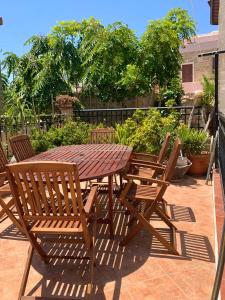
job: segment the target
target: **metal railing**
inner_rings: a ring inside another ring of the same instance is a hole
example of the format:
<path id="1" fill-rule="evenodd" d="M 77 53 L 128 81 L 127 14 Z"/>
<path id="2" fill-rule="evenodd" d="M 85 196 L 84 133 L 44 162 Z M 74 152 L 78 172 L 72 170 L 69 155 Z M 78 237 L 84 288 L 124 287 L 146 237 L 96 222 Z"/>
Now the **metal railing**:
<path id="1" fill-rule="evenodd" d="M 133 115 L 137 109 L 139 109 L 146 112 L 150 109 L 157 109 L 166 114 L 172 108 L 165 107 L 150 107 L 146 108 L 130 108 L 108 109 L 92 109 L 76 110 L 74 111 L 75 117 L 79 118 L 83 121 L 93 124 L 97 124 L 102 123 L 107 126 L 115 126 L 115 124 L 120 123 L 120 124 Z M 187 124 L 189 119 L 190 114 L 194 106 L 176 106 L 178 107 L 173 107 L 176 111 L 180 113 L 180 121 Z M 199 129 L 204 127 L 202 120 L 202 107 L 197 105 L 194 109 L 194 113 L 193 118 L 192 127 Z"/>
<path id="2" fill-rule="evenodd" d="M 224 153 L 225 145 L 225 117 L 221 114 L 219 114 L 218 119 L 218 133 L 217 144 L 216 155 L 216 159 L 215 163 L 216 163 L 219 170 L 220 174 L 222 189 L 224 205 L 224 210 L 225 208 L 225 157 Z M 217 300 L 218 298 L 222 280 L 224 268 L 225 260 L 225 218 L 224 220 L 223 229 L 221 239 L 220 250 L 218 262 L 216 275 L 213 290 L 211 299 L 213 300 Z"/>

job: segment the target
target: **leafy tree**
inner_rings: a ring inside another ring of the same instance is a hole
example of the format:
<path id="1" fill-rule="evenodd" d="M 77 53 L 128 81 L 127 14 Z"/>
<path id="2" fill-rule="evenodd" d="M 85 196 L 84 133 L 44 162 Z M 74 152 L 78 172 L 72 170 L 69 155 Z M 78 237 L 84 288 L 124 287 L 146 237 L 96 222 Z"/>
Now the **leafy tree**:
<path id="1" fill-rule="evenodd" d="M 14 93 L 19 93 L 29 107 L 31 107 L 35 110 L 41 111 L 48 110 L 51 106 L 52 100 L 63 91 L 71 92 L 73 86 L 78 86 L 78 82 L 80 81 L 80 63 L 76 48 L 75 48 L 71 42 L 59 37 L 53 36 L 33 36 L 25 43 L 31 46 L 31 50 L 26 54 L 19 58 L 12 54 L 8 54 L 4 60 L 4 64 L 7 71 L 8 75 L 13 77 L 10 86 Z"/>
<path id="2" fill-rule="evenodd" d="M 7 95 L 16 95 L 30 109 L 37 113 L 50 110 L 55 97 L 63 92 L 71 93 L 75 92 L 85 96 L 95 97 L 102 102 L 117 101 L 122 102 L 126 99 L 140 95 L 149 94 L 156 84 L 162 88 L 169 87 L 172 78 L 177 78 L 182 58 L 179 51 L 179 47 L 183 46 L 184 39 L 190 39 L 195 33 L 195 24 L 186 11 L 179 8 L 170 11 L 163 19 L 150 22 L 143 36 L 139 40 L 130 28 L 119 21 L 105 27 L 97 20 L 93 18 L 79 22 L 75 21 L 61 22 L 54 27 L 48 36 L 33 36 L 25 43 L 30 46 L 30 51 L 18 58 L 14 53 L 7 53 L 4 62 L 4 68 L 9 79 Z"/>
<path id="3" fill-rule="evenodd" d="M 150 22 L 145 32 L 141 38 L 141 59 L 140 63 L 141 65 L 140 69 L 146 82 L 146 87 L 150 89 L 155 85 L 159 85 L 160 87 L 164 87 L 168 85 L 172 78 L 177 78 L 178 76 L 182 60 L 182 57 L 179 50 L 183 45 L 185 39 L 189 39 L 195 35 L 195 23 L 189 16 L 187 11 L 180 8 L 173 9 L 162 19 Z"/>

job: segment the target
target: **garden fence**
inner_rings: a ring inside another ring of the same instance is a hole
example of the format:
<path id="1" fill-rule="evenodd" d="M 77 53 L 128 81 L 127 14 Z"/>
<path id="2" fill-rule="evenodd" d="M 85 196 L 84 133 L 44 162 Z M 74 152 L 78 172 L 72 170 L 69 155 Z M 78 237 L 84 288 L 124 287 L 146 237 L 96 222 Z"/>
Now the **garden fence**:
<path id="1" fill-rule="evenodd" d="M 22 124 L 11 125 L 8 119 L 4 117 L 0 118 L 0 138 L 3 145 L 6 149 L 8 155 L 9 154 L 8 145 L 9 137 L 18 133 L 24 133 L 30 135 L 32 128 L 39 128 L 43 131 L 46 131 L 53 125 L 57 127 L 62 127 L 66 120 L 66 116 L 62 114 L 51 116 L 53 115 L 42 115 L 35 118 L 26 118 Z M 106 126 L 115 126 L 116 122 L 120 124 L 133 115 L 138 108 L 124 108 L 122 109 L 93 109 L 75 110 L 72 116 L 69 116 L 73 119 L 79 119 L 82 121 L 92 124 L 97 124 L 102 123 Z M 204 124 L 202 116 L 202 109 L 199 105 L 194 108 L 193 120 L 192 123 L 192 127 L 199 129 L 203 128 Z M 180 113 L 180 122 L 187 124 L 189 119 L 190 114 L 194 106 L 178 106 L 173 108 Z M 167 115 L 172 108 L 165 107 L 158 107 L 154 109 L 160 110 L 163 115 Z M 139 108 L 147 113 L 150 108 Z"/>
<path id="2" fill-rule="evenodd" d="M 97 124 L 102 123 L 107 126 L 115 126 L 116 123 L 122 123 L 128 118 L 132 116 L 137 109 L 138 108 L 121 108 L 119 109 L 93 109 L 75 110 L 74 112 L 75 116 L 80 118 L 83 121 L 93 124 Z M 204 126 L 202 115 L 202 107 L 197 105 L 194 109 L 194 113 L 193 118 L 192 127 L 199 129 L 203 128 Z M 187 124 L 189 119 L 190 114 L 192 110 L 193 106 L 178 106 L 173 108 L 180 113 L 180 118 L 181 122 Z M 165 107 L 154 107 L 162 112 L 162 113 L 167 114 L 171 108 Z M 139 108 L 141 110 L 146 112 L 150 109 L 149 108 Z"/>

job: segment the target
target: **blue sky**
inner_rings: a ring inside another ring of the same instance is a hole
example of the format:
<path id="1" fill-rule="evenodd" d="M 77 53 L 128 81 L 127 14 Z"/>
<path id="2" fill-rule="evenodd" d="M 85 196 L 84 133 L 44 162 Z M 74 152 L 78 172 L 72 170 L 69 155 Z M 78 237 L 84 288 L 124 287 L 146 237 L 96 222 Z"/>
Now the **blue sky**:
<path id="1" fill-rule="evenodd" d="M 19 55 L 23 54 L 27 50 L 23 44 L 28 38 L 35 34 L 45 34 L 49 32 L 51 28 L 55 25 L 57 21 L 68 20 L 81 20 L 92 16 L 99 20 L 105 25 L 117 21 L 121 21 L 129 26 L 139 36 L 144 32 L 149 20 L 156 19 L 163 17 L 171 8 L 179 6 L 188 10 L 192 17 L 197 21 L 198 33 L 204 33 L 218 29 L 210 24 L 208 0 L 118 0 L 53 0 L 1 0 L 0 15 L 4 20 L 4 25 L 0 27 L 0 48 L 2 52 L 11 51 Z"/>

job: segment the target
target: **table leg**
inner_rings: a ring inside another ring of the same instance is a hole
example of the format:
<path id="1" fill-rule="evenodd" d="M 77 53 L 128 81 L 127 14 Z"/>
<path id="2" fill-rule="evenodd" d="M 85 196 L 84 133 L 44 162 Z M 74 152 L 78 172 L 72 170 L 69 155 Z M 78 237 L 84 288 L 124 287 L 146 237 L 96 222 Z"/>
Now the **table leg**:
<path id="1" fill-rule="evenodd" d="M 109 200 L 108 205 L 108 216 L 109 224 L 110 234 L 110 238 L 112 238 L 114 237 L 113 228 L 113 176 L 109 176 L 108 179 L 108 199 L 109 197 L 108 202 Z"/>

